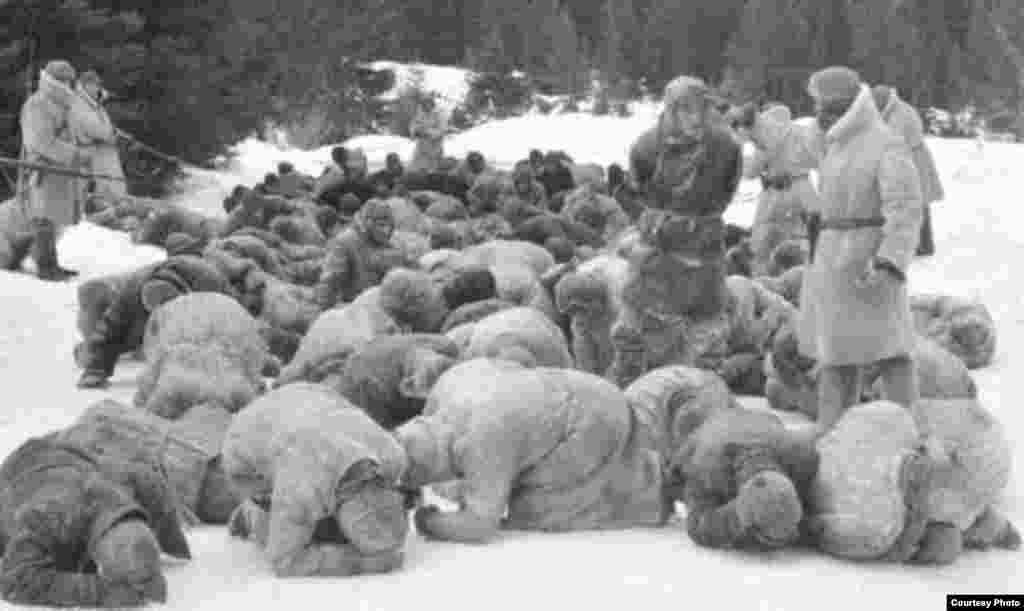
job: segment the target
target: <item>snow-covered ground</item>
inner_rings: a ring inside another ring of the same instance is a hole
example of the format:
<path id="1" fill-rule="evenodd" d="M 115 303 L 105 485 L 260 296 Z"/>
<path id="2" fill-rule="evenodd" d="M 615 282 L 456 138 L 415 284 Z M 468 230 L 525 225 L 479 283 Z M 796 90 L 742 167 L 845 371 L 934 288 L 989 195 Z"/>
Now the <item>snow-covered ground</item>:
<path id="1" fill-rule="evenodd" d="M 313 608 L 329 602 L 350 609 L 388 610 L 427 605 L 451 610 L 595 608 L 685 609 L 703 607 L 777 610 L 943 608 L 945 593 L 1003 593 L 1021 590 L 1024 552 L 968 552 L 953 566 L 939 569 L 841 562 L 807 550 L 755 555 L 698 548 L 677 524 L 664 529 L 558 535 L 510 533 L 486 547 L 429 542 L 412 533 L 408 542 L 405 569 L 392 575 L 339 579 L 275 580 L 257 547 L 228 537 L 225 528 L 201 527 L 189 533 L 195 560 L 169 566 L 169 607 L 179 609 Z M 991 308 L 999 330 L 999 349 L 995 364 L 975 373 L 983 402 L 1004 422 L 1011 434 L 1024 429 L 1024 414 L 1012 398 L 1024 392 L 1024 266 L 1024 233 L 1019 228 L 1020 168 L 1024 168 L 1024 148 L 1018 145 L 931 140 L 949 197 L 933 209 L 938 255 L 914 263 L 911 274 L 912 289 L 978 296 Z M 69 424 L 89 404 L 107 396 L 130 402 L 140 364 L 124 360 L 107 391 L 80 391 L 73 386 L 79 373 L 70 355 L 75 341 L 75 285 L 41 283 L 29 275 L 0 272 L 3 317 L 0 323 L 0 383 L 9 397 L 0 411 L 0 454 L 5 455 L 29 437 Z M 447 147 L 454 153 L 476 148 L 498 165 L 507 166 L 533 148 L 562 148 L 581 161 L 624 161 L 628 144 L 653 117 L 652 113 L 628 119 L 576 116 L 519 118 L 492 123 L 452 138 Z M 329 151 L 282 151 L 248 140 L 230 172 L 195 174 L 183 199 L 196 209 L 217 212 L 225 192 L 237 182 L 253 183 L 282 159 L 290 159 L 302 170 L 315 172 Z M 84 224 L 69 230 L 60 243 L 62 261 L 90 277 L 134 267 L 164 256 L 158 249 L 133 246 L 125 236 Z M 408 156 L 412 144 L 402 139 L 378 136 L 358 139 L 376 165 L 392 150 Z M 1018 470 L 1001 506 L 1019 525 L 1024 525 L 1024 481 Z M 750 222 L 757 185 L 749 183 L 727 214 L 735 222 Z M 1016 466 L 1024 465 L 1021 446 L 1015 449 Z"/>

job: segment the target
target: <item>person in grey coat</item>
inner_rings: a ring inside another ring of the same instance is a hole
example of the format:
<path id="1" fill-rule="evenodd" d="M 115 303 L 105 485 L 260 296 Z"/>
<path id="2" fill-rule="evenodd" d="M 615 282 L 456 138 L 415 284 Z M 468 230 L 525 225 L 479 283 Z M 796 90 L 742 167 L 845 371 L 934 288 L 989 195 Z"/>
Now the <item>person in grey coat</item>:
<path id="1" fill-rule="evenodd" d="M 177 519 L 165 481 L 154 471 L 136 462 L 104 461 L 80 447 L 58 441 L 51 436 L 28 439 L 0 465 L 0 594 L 9 603 L 60 606 L 89 606 L 118 607 L 142 605 L 147 601 L 165 602 L 167 585 L 160 566 L 160 551 L 185 560 L 192 556 Z"/>

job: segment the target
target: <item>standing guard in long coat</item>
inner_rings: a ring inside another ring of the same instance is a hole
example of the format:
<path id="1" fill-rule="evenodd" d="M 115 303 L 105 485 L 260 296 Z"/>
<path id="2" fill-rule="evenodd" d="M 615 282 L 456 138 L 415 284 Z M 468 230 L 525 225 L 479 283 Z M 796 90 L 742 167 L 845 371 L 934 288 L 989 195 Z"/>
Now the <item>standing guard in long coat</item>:
<path id="1" fill-rule="evenodd" d="M 78 73 L 67 61 L 56 60 L 48 63 L 40 75 L 39 89 L 22 105 L 20 117 L 25 161 L 70 169 L 78 168 L 88 157 L 73 143 L 69 128 L 69 111 L 76 94 L 71 87 Z M 39 278 L 51 281 L 63 281 L 78 274 L 74 271 L 62 268 L 58 262 L 56 243 L 59 234 L 64 228 L 78 221 L 76 189 L 79 179 L 37 170 L 28 173 L 24 183 L 19 185 L 19 202 L 30 224 L 32 235 L 32 254 Z"/>
<path id="2" fill-rule="evenodd" d="M 97 174 L 125 178 L 118 148 L 118 132 L 102 103 L 103 88 L 99 75 L 93 71 L 89 71 L 80 76 L 75 99 L 71 102 L 69 118 L 69 128 L 74 141 L 88 154 L 89 160 L 88 170 Z M 93 192 L 117 199 L 126 195 L 126 186 L 124 180 L 104 179 L 94 179 L 95 184 Z M 84 198 L 86 189 L 84 183 L 78 195 Z"/>
<path id="3" fill-rule="evenodd" d="M 815 102 L 818 125 L 826 134 L 827 149 L 820 169 L 821 229 L 813 260 L 804 275 L 799 326 L 799 346 L 801 353 L 818 361 L 821 367 L 818 383 L 819 406 L 818 421 L 819 433 L 828 432 L 846 409 L 859 401 L 862 367 L 878 362 L 888 399 L 909 408 L 918 395 L 911 355 L 915 336 L 906 287 L 906 273 L 917 245 L 922 215 L 920 183 L 906 143 L 883 123 L 869 89 L 854 70 L 843 67 L 830 67 L 812 75 L 808 89 Z"/>
<path id="4" fill-rule="evenodd" d="M 731 133 L 712 118 L 713 110 L 704 81 L 683 75 L 667 85 L 664 98 L 665 107 L 657 125 L 640 136 L 630 151 L 632 173 L 646 196 L 648 208 L 638 220 L 641 239 L 627 256 L 633 269 L 623 295 L 623 309 L 612 333 L 616 355 L 609 375 L 623 387 L 651 368 L 669 364 L 686 364 L 692 346 L 717 333 L 716 316 L 720 315 L 726 302 L 723 212 L 734 196 L 742 171 L 741 149 Z"/>

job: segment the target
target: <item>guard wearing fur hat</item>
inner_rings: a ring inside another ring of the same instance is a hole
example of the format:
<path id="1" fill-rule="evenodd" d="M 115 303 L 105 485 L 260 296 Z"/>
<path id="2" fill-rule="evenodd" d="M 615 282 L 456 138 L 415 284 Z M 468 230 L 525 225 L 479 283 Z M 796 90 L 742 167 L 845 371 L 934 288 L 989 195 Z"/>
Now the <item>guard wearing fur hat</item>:
<path id="1" fill-rule="evenodd" d="M 825 433 L 860 396 L 861 371 L 863 366 L 878 362 L 885 385 L 886 398 L 908 408 L 918 396 L 910 354 L 915 336 L 907 295 L 906 274 L 917 245 L 923 212 L 920 182 L 905 141 L 884 124 L 869 90 L 855 71 L 844 67 L 830 67 L 813 74 L 808 89 L 814 100 L 818 126 L 825 133 L 826 151 L 820 168 L 821 228 L 812 262 L 804 273 L 799 330 L 799 351 L 820 363 L 818 428 Z"/>
<path id="2" fill-rule="evenodd" d="M 124 177 L 118 147 L 118 132 L 102 103 L 104 92 L 100 76 L 94 71 L 88 71 L 79 76 L 75 99 L 71 102 L 69 114 L 69 129 L 75 142 L 89 157 L 86 169 L 97 174 Z M 115 198 L 126 196 L 125 182 L 108 179 L 96 179 L 93 192 Z M 80 191 L 84 197 L 85 184 Z"/>
<path id="3" fill-rule="evenodd" d="M 25 161 L 64 168 L 75 169 L 87 163 L 88 155 L 76 146 L 69 127 L 69 111 L 77 96 L 73 88 L 77 73 L 71 64 L 63 60 L 53 60 L 40 73 L 39 88 L 26 101 L 21 110 L 20 119 Z M 32 234 L 32 255 L 36 263 L 38 277 L 50 281 L 63 281 L 78 274 L 62 267 L 58 263 L 56 244 L 60 231 L 78 220 L 76 189 L 79 179 L 36 170 L 29 173 L 20 184 L 19 199 L 22 215 Z"/>
<path id="4" fill-rule="evenodd" d="M 698 78 L 682 76 L 669 83 L 665 89 L 664 108 L 657 125 L 640 136 L 630 151 L 631 169 L 649 207 L 637 221 L 642 238 L 627 255 L 632 265 L 632 276 L 624 291 L 622 312 L 613 332 L 616 354 L 610 375 L 621 385 L 626 385 L 650 368 L 672 363 L 685 364 L 686 356 L 679 351 L 695 321 L 713 320 L 722 310 L 725 299 L 724 223 L 721 216 L 737 189 L 742 169 L 741 148 L 716 116 L 707 85 Z"/>

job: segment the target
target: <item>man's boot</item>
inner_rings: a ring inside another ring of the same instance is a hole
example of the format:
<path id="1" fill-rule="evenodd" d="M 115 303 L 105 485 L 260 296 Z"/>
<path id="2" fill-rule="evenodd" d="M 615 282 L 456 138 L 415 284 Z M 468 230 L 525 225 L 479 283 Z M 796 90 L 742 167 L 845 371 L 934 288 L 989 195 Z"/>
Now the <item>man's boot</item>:
<path id="1" fill-rule="evenodd" d="M 915 254 L 921 257 L 926 257 L 934 255 L 935 249 L 931 216 L 930 209 L 930 205 L 924 205 L 923 219 L 919 235 L 919 242 Z"/>
<path id="2" fill-rule="evenodd" d="M 59 266 L 56 245 L 57 237 L 55 228 L 51 220 L 45 219 L 34 219 L 33 223 L 34 237 L 32 247 L 32 255 L 37 267 L 37 275 L 41 280 L 62 282 L 78 275 L 75 271 L 65 269 Z"/>

